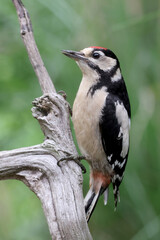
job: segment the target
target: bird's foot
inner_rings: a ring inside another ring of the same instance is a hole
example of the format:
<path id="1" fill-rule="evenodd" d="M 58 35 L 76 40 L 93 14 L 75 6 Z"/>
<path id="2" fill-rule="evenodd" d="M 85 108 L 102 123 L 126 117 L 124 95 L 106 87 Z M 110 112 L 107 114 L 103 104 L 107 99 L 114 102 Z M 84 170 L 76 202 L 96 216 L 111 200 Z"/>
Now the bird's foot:
<path id="1" fill-rule="evenodd" d="M 60 163 L 63 161 L 73 161 L 77 163 L 81 168 L 83 173 L 86 173 L 86 169 L 82 163 L 80 162 L 83 158 L 84 159 L 86 158 L 83 156 L 69 156 L 71 157 L 60 158 L 62 159 L 58 160 L 57 164 L 60 168 Z"/>

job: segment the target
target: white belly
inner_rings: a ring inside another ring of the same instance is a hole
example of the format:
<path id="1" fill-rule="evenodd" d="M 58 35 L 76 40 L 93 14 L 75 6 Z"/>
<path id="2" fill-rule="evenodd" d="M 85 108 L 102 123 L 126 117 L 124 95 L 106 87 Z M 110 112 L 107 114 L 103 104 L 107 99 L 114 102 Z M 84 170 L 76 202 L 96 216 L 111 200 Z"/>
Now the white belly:
<path id="1" fill-rule="evenodd" d="M 99 126 L 99 122 L 101 114 L 101 111 L 104 105 L 107 94 L 105 90 L 105 88 L 103 92 L 101 88 L 101 91 L 97 90 L 93 96 L 90 96 L 90 94 L 87 96 L 86 92 L 80 91 L 77 94 L 73 107 L 73 122 L 76 136 L 79 147 L 81 152 L 88 160 L 92 167 L 92 168 L 97 169 L 102 168 L 107 164 L 106 157 L 105 153 L 103 149 L 101 138 Z"/>

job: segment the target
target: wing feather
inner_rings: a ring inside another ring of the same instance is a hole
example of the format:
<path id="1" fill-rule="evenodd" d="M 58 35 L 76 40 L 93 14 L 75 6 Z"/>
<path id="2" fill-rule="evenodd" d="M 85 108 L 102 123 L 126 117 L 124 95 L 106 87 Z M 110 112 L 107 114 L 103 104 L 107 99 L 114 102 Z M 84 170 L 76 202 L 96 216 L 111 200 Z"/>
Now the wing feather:
<path id="1" fill-rule="evenodd" d="M 114 171 L 114 176 L 112 180 L 114 194 L 115 200 L 115 205 L 117 205 L 117 201 L 119 192 L 119 186 L 123 178 L 123 175 L 125 168 L 127 160 L 129 148 L 129 122 L 130 122 L 127 111 L 124 106 L 121 100 L 117 97 L 111 94 L 108 94 L 102 113 L 102 114 L 99 125 L 101 134 L 101 136 L 103 147 L 107 157 L 107 160 L 111 166 Z"/>

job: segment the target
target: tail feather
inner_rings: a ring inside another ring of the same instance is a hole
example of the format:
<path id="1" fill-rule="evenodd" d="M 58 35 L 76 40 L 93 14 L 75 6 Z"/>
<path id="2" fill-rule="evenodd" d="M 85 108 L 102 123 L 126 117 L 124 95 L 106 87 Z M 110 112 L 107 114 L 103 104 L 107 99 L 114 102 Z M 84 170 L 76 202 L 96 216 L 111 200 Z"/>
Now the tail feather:
<path id="1" fill-rule="evenodd" d="M 107 205 L 109 192 L 109 186 L 104 192 L 104 205 Z"/>
<path id="2" fill-rule="evenodd" d="M 118 202 L 120 202 L 120 195 L 119 190 L 119 186 L 115 185 L 115 183 L 113 183 L 113 191 L 114 197 L 115 209 L 114 209 L 116 212 Z"/>
<path id="3" fill-rule="evenodd" d="M 101 187 L 100 190 L 96 193 L 94 192 L 93 187 L 92 185 L 88 192 L 84 200 L 85 210 L 86 214 L 86 218 L 87 222 L 88 222 L 93 212 L 99 198 L 101 194 L 104 194 L 102 193 L 106 190 L 105 189 Z"/>

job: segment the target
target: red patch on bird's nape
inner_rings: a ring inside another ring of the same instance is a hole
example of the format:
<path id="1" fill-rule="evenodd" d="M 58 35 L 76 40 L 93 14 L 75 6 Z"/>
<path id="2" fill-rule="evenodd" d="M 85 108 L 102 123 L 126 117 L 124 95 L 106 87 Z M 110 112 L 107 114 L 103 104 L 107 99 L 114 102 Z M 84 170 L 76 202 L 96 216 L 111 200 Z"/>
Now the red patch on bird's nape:
<path id="1" fill-rule="evenodd" d="M 107 50 L 107 48 L 96 46 L 90 46 L 90 48 L 101 49 Z"/>

